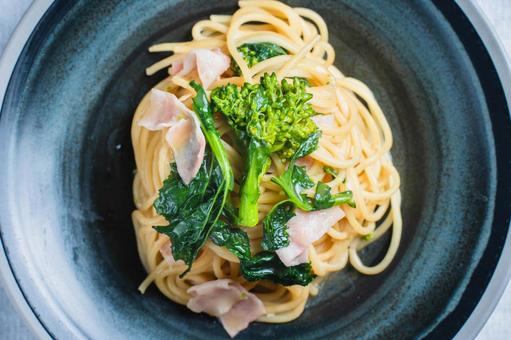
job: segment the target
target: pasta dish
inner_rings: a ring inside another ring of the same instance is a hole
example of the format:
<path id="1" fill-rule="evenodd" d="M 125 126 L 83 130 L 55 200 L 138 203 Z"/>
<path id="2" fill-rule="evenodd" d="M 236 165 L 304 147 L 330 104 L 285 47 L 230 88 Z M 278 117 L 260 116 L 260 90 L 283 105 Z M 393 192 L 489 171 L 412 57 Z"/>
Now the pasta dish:
<path id="1" fill-rule="evenodd" d="M 191 309 L 217 317 L 232 338 L 254 321 L 273 323 L 288 322 L 300 317 L 309 298 L 319 295 L 322 279 L 350 265 L 362 274 L 373 275 L 380 273 L 392 262 L 398 248 L 402 232 L 400 178 L 391 158 L 392 132 L 371 90 L 361 81 L 344 74 L 334 65 L 335 54 L 324 19 L 308 8 L 294 8 L 277 1 L 242 0 L 233 15 L 214 15 L 193 25 L 191 41 L 162 43 L 151 46 L 149 52 L 167 52 L 168 56 L 145 70 L 149 76 L 161 71 L 170 74 L 142 99 L 134 115 L 131 134 L 137 169 L 133 185 L 133 192 L 136 209 L 132 214 L 139 255 L 148 275 L 139 288 L 142 293 L 153 283 L 168 298 Z M 387 232 L 391 233 L 390 244 L 382 260 L 374 265 L 364 264 L 358 253 Z"/>

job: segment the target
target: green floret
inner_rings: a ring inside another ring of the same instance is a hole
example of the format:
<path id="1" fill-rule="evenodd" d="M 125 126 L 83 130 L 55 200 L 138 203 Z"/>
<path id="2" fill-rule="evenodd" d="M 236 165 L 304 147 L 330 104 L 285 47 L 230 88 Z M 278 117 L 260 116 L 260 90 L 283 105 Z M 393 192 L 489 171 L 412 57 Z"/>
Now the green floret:
<path id="1" fill-rule="evenodd" d="M 251 67 L 258 63 L 267 59 L 281 55 L 285 55 L 287 54 L 286 50 L 279 46 L 275 44 L 268 42 L 263 42 L 259 43 L 249 43 L 241 45 L 237 49 L 242 55 L 248 66 Z M 240 75 L 241 71 L 237 63 L 232 59 L 231 68 L 235 75 Z"/>
<path id="2" fill-rule="evenodd" d="M 309 118 L 317 114 L 308 103 L 313 96 L 305 91 L 306 83 L 295 77 L 292 83 L 285 80 L 278 82 L 275 74 L 265 74 L 261 79 L 261 84 L 250 84 L 246 83 L 240 88 L 233 84 L 214 89 L 211 95 L 214 110 L 223 113 L 231 126 L 242 141 L 248 146 L 250 139 L 255 138 L 267 144 L 271 152 L 277 152 L 282 159 L 290 159 L 304 140 L 318 129 L 315 123 Z"/>
<path id="3" fill-rule="evenodd" d="M 303 142 L 312 134 L 318 131 L 316 124 L 309 118 L 316 114 L 308 102 L 313 96 L 305 91 L 306 83 L 295 77 L 291 83 L 284 79 L 279 83 L 275 74 L 265 74 L 261 79 L 260 84 L 245 84 L 240 88 L 232 84 L 214 89 L 211 94 L 211 99 L 214 111 L 223 113 L 231 127 L 247 150 L 244 182 L 241 187 L 240 204 L 238 223 L 244 226 L 255 226 L 258 221 L 258 212 L 257 201 L 259 197 L 259 184 L 262 176 L 267 170 L 270 164 L 270 154 L 275 152 L 283 159 L 290 159 L 295 153 Z"/>

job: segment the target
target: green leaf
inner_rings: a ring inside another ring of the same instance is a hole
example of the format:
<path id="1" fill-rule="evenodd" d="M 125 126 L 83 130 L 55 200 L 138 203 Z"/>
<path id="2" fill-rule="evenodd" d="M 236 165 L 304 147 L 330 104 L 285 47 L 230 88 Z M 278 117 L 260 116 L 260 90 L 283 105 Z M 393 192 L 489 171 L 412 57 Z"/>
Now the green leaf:
<path id="1" fill-rule="evenodd" d="M 319 140 L 321 136 L 321 132 L 322 131 L 318 130 L 308 136 L 299 147 L 295 153 L 292 157 L 291 161 L 295 161 L 300 158 L 307 156 L 318 148 Z"/>
<path id="2" fill-rule="evenodd" d="M 159 195 L 154 204 L 156 211 L 167 219 L 171 225 L 163 227 L 154 227 L 155 230 L 170 237 L 172 241 L 172 254 L 176 260 L 182 260 L 188 265 L 188 269 L 180 275 L 186 274 L 190 269 L 194 260 L 207 239 L 211 230 L 221 213 L 225 203 L 223 196 L 226 186 L 225 180 L 218 164 L 208 150 L 205 158 L 197 176 L 190 182 L 188 186 L 183 183 L 180 177 L 171 173 L 160 190 Z M 175 165 L 172 172 L 176 172 Z M 200 191 L 195 192 L 199 187 Z"/>
<path id="3" fill-rule="evenodd" d="M 305 211 L 309 211 L 313 210 L 313 206 L 311 200 L 305 195 L 300 193 L 297 189 L 294 184 L 296 182 L 293 177 L 296 172 L 294 171 L 285 172 L 285 173 L 278 177 L 273 177 L 271 180 L 280 186 L 286 194 L 291 202 L 292 202 L 299 208 Z"/>
<path id="4" fill-rule="evenodd" d="M 329 208 L 335 205 L 347 204 L 355 208 L 352 191 L 347 191 L 332 195 L 330 187 L 324 183 L 320 182 L 317 183 L 316 192 L 313 200 L 307 197 L 302 193 L 304 189 L 312 188 L 313 184 L 310 178 L 306 173 L 305 169 L 295 165 L 296 160 L 309 154 L 317 148 L 320 136 L 319 131 L 310 136 L 298 149 L 291 159 L 287 169 L 283 174 L 277 177 L 273 177 L 272 181 L 280 186 L 284 190 L 290 201 L 294 203 L 297 207 L 305 211 L 317 210 Z"/>
<path id="5" fill-rule="evenodd" d="M 228 200 L 224 206 L 224 208 L 222 212 L 222 216 L 225 221 L 231 225 L 235 223 L 237 216 L 237 211 L 230 200 Z"/>
<path id="6" fill-rule="evenodd" d="M 295 166 L 292 173 L 291 180 L 294 187 L 297 192 L 300 192 L 307 189 L 314 187 L 314 183 L 310 177 L 308 175 L 306 171 L 306 168 L 301 166 Z"/>
<path id="7" fill-rule="evenodd" d="M 320 182 L 318 182 L 316 188 L 314 205 L 316 209 L 325 209 L 329 208 L 333 206 L 331 191 L 331 189 L 327 184 Z"/>
<path id="8" fill-rule="evenodd" d="M 294 216 L 295 205 L 289 201 L 282 201 L 275 205 L 264 219 L 263 224 L 263 239 L 261 245 L 264 250 L 273 251 L 288 246 L 289 242 L 287 222 Z"/>
<path id="9" fill-rule="evenodd" d="M 275 44 L 268 42 L 263 42 L 259 43 L 247 43 L 242 45 L 237 48 L 242 55 L 248 66 L 251 67 L 260 62 L 273 57 L 287 54 L 286 50 L 279 46 Z M 231 68 L 235 75 L 240 75 L 241 71 L 239 67 L 236 62 L 232 59 Z"/>
<path id="10" fill-rule="evenodd" d="M 351 207 L 355 207 L 355 203 L 353 197 L 352 191 L 345 191 L 337 194 L 331 195 L 331 188 L 326 184 L 322 182 L 318 182 L 316 188 L 314 199 L 314 206 L 315 210 L 326 209 L 336 205 L 347 204 L 351 206 Z"/>
<path id="11" fill-rule="evenodd" d="M 290 160 L 288 167 L 284 173 L 277 177 L 273 177 L 272 181 L 281 187 L 292 202 L 299 208 L 305 211 L 310 211 L 314 209 L 310 199 L 302 194 L 303 190 L 308 189 L 314 186 L 314 184 L 306 172 L 304 167 L 300 167 L 295 165 L 296 160 L 305 156 L 313 152 L 317 148 L 321 132 L 317 131 L 309 136 L 300 146 Z"/>
<path id="12" fill-rule="evenodd" d="M 168 235 L 172 241 L 172 254 L 176 260 L 183 260 L 190 268 L 194 259 L 197 257 L 199 251 L 205 243 L 210 229 L 212 220 L 209 215 L 215 215 L 215 210 L 219 208 L 218 203 L 214 196 L 194 209 L 194 212 L 185 218 L 180 220 L 174 227 L 155 227 L 156 231 Z M 183 275 L 188 271 L 182 274 Z"/>
<path id="13" fill-rule="evenodd" d="M 219 220 L 213 229 L 210 237 L 214 244 L 225 247 L 227 249 L 241 260 L 246 260 L 251 258 L 249 238 L 245 232 L 238 228 L 229 227 L 227 224 Z"/>
<path id="14" fill-rule="evenodd" d="M 315 278 L 310 263 L 305 263 L 295 266 L 287 267 L 283 264 L 275 253 L 269 252 L 261 252 L 248 261 L 241 261 L 241 274 L 249 281 L 265 280 L 270 280 L 278 284 L 286 285 L 286 286 L 298 284 L 304 286 L 308 285 Z"/>
<path id="15" fill-rule="evenodd" d="M 211 155 L 207 151 L 203 162 L 196 176 L 188 185 L 184 184 L 178 175 L 175 163 L 171 163 L 171 169 L 169 177 L 164 181 L 163 186 L 159 191 L 159 194 L 153 205 L 157 213 L 162 216 L 172 224 L 184 214 L 188 214 L 190 212 L 187 206 L 197 206 L 203 202 L 204 198 L 208 193 L 207 189 L 212 175 L 213 169 Z"/>

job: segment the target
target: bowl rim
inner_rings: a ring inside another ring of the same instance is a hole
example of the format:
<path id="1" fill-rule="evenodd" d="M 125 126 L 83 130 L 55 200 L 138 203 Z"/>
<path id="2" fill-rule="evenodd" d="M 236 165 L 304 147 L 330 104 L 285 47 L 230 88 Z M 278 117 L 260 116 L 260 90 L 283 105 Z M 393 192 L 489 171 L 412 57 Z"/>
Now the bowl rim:
<path id="1" fill-rule="evenodd" d="M 475 338 L 486 323 L 500 300 L 511 278 L 511 228 L 509 228 L 503 248 L 493 274 L 480 299 L 466 321 L 453 339 Z M 500 38 L 496 33 L 494 28 L 475 0 L 454 0 L 467 17 L 481 39 L 492 60 L 503 87 L 507 104 L 511 109 L 511 61 Z M 22 52 L 27 41 L 41 19 L 55 0 L 39 0 L 33 2 L 27 10 L 11 36 L 0 59 L 0 112 L 2 109 L 8 85 L 18 59 Z M 50 332 L 45 328 L 32 308 L 16 280 L 4 249 L 2 238 L 0 236 L 0 282 L 18 313 L 25 321 L 34 335 L 41 339 L 50 339 Z"/>
<path id="2" fill-rule="evenodd" d="M 511 233 L 511 229 L 509 229 L 497 264 L 491 278 L 480 299 L 468 318 L 454 338 L 456 340 L 461 340 L 477 336 L 489 319 L 495 309 L 511 279 Z M 508 107 L 511 108 L 511 74 L 511 60 L 504 47 L 504 45 L 494 28 L 478 4 L 473 0 L 466 1 L 456 0 L 457 4 L 468 18 L 483 42 L 485 47 L 489 54 L 496 69 L 502 85 L 504 89 L 504 94 L 507 100 Z"/>
<path id="3" fill-rule="evenodd" d="M 3 107 L 6 91 L 13 71 L 27 41 L 41 19 L 52 4 L 54 0 L 42 0 L 38 1 L 34 1 L 29 7 L 19 22 L 7 43 L 0 59 L 0 113 Z M 7 257 L 1 236 L 0 239 L 0 282 L 18 313 L 23 319 L 28 326 L 34 336 L 40 339 L 51 339 L 50 335 L 38 318 L 36 314 L 28 302 L 15 277 Z"/>

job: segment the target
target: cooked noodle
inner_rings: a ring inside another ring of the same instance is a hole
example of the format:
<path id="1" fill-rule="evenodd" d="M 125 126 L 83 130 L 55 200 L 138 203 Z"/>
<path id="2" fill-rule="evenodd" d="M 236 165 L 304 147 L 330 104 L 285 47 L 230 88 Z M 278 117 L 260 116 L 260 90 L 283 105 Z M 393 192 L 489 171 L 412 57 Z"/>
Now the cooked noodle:
<path id="1" fill-rule="evenodd" d="M 307 90 L 314 95 L 310 103 L 319 114 L 333 114 L 336 124 L 323 128 L 319 148 L 309 156 L 312 160 L 308 173 L 314 181 L 331 179 L 322 168 L 327 165 L 338 171 L 339 175 L 327 183 L 334 193 L 352 190 L 357 208 L 342 205 L 346 216 L 308 250 L 313 271 L 319 277 L 308 286 L 283 286 L 266 281 L 248 282 L 240 274 L 238 258 L 225 249 L 208 242 L 194 262 L 192 269 L 182 280 L 179 276 L 186 268 L 184 262 L 171 264 L 163 259 L 159 249 L 168 242 L 168 237 L 158 233 L 151 227 L 168 223 L 158 215 L 152 205 L 164 180 L 169 176 L 172 153 L 164 138 L 166 130 L 152 132 L 136 124 L 148 102 L 148 95 L 141 101 L 134 116 L 131 133 L 137 169 L 133 187 L 134 200 L 137 208 L 132 214 L 140 258 L 149 275 L 139 288 L 143 293 L 152 282 L 171 300 L 185 305 L 189 298 L 186 290 L 191 286 L 219 278 L 230 278 L 240 283 L 263 301 L 267 314 L 257 319 L 263 322 L 280 323 L 290 321 L 300 316 L 309 297 L 318 294 L 318 284 L 329 273 L 341 270 L 349 263 L 361 273 L 371 275 L 381 273 L 394 258 L 400 242 L 402 223 L 400 208 L 400 178 L 389 153 L 392 143 L 392 134 L 385 117 L 369 88 L 359 80 L 345 76 L 334 65 L 335 51 L 328 41 L 328 31 L 325 23 L 319 15 L 309 9 L 289 7 L 279 2 L 269 1 L 240 1 L 240 9 L 232 15 L 212 15 L 210 19 L 197 22 L 192 29 L 193 41 L 161 44 L 150 47 L 152 52 L 168 51 L 174 53 L 147 69 L 148 76 L 168 66 L 194 48 L 219 48 L 236 61 L 241 70 L 241 77 L 222 77 L 211 88 L 229 83 L 241 85 L 245 82 L 256 83 L 263 74 L 275 72 L 279 79 L 296 76 L 308 78 L 312 86 Z M 272 160 L 271 174 L 263 176 L 259 201 L 260 219 L 264 217 L 274 204 L 286 198 L 280 187 L 270 181 L 272 176 L 281 174 L 286 167 L 276 155 Z M 243 43 L 272 42 L 286 49 L 289 54 L 267 59 L 250 68 L 236 48 Z M 392 228 L 390 245 L 382 261 L 374 266 L 366 266 L 356 253 Z M 169 76 L 155 87 L 173 93 L 189 107 L 195 91 L 188 85 L 191 78 Z M 236 177 L 240 178 L 243 167 L 242 157 L 230 143 L 230 129 L 226 122 L 217 118 L 217 127 L 225 142 L 225 146 Z M 249 235 L 253 252 L 257 252 L 262 235 L 262 227 L 244 228 Z M 367 241 L 364 235 L 372 235 Z"/>

